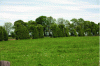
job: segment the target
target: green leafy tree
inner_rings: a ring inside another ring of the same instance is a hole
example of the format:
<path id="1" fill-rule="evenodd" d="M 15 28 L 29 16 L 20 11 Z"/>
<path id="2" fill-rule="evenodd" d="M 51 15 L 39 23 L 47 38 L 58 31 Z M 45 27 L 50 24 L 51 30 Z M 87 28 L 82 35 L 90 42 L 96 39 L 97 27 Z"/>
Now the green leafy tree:
<path id="1" fill-rule="evenodd" d="M 85 31 L 87 31 L 87 35 L 90 36 L 92 36 L 91 31 L 91 29 L 89 28 Z"/>
<path id="2" fill-rule="evenodd" d="M 0 41 L 3 41 L 4 37 L 3 31 L 3 27 L 1 25 L 0 28 Z"/>
<path id="3" fill-rule="evenodd" d="M 54 38 L 58 37 L 58 34 L 57 32 L 58 30 L 57 31 L 57 27 L 58 29 L 57 24 L 53 24 L 51 27 L 52 33 Z"/>
<path id="4" fill-rule="evenodd" d="M 6 22 L 4 25 L 5 31 L 6 29 L 8 36 L 12 28 L 12 23 L 10 22 Z"/>
<path id="5" fill-rule="evenodd" d="M 23 25 L 20 24 L 22 23 L 17 23 L 15 29 L 16 39 L 29 39 L 30 38 L 29 35 L 28 29 Z"/>
<path id="6" fill-rule="evenodd" d="M 23 20 L 18 20 L 14 22 L 14 26 L 16 26 L 19 22 L 21 25 L 25 25 Z"/>
<path id="7" fill-rule="evenodd" d="M 39 35 L 39 38 L 43 38 L 44 37 L 43 32 L 44 34 L 43 30 L 43 26 L 40 24 L 38 24 L 37 27 Z"/>
<path id="8" fill-rule="evenodd" d="M 71 36 L 78 36 L 75 29 L 71 29 L 70 34 L 71 32 Z"/>
<path id="9" fill-rule="evenodd" d="M 39 33 L 37 27 L 38 26 L 31 25 L 31 27 L 30 27 L 32 31 L 32 39 L 36 39 L 39 38 Z"/>
<path id="10" fill-rule="evenodd" d="M 4 29 L 3 29 L 4 41 L 8 41 L 8 35 L 6 30 Z"/>
<path id="11" fill-rule="evenodd" d="M 60 31 L 59 37 L 64 37 L 65 36 L 64 31 L 65 24 L 64 26 L 64 24 L 60 24 L 58 25 L 59 29 L 59 33 Z"/>
<path id="12" fill-rule="evenodd" d="M 67 37 L 71 36 L 69 35 L 69 31 L 67 27 L 65 29 L 65 33 L 66 37 Z"/>
<path id="13" fill-rule="evenodd" d="M 15 34 L 16 33 L 12 32 L 11 33 L 12 38 L 15 38 Z"/>

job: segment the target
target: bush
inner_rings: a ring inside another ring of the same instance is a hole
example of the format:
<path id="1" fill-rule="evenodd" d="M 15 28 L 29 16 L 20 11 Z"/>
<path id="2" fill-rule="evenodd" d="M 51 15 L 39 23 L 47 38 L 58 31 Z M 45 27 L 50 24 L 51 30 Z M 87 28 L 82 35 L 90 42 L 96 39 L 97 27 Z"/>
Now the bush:
<path id="1" fill-rule="evenodd" d="M 44 34 L 43 27 L 41 24 L 38 24 L 37 27 L 39 35 L 39 38 L 43 38 L 44 37 L 43 32 Z"/>
<path id="2" fill-rule="evenodd" d="M 23 25 L 22 25 L 19 23 L 17 23 L 15 28 L 16 40 L 21 39 L 29 39 L 30 38 L 29 35 L 28 29 Z"/>
<path id="3" fill-rule="evenodd" d="M 53 24 L 51 27 L 53 37 L 55 38 L 58 37 L 57 28 L 57 24 Z"/>
<path id="4" fill-rule="evenodd" d="M 92 36 L 91 31 L 91 29 L 89 28 L 85 31 L 87 31 L 87 35 L 90 36 Z"/>
<path id="5" fill-rule="evenodd" d="M 3 41 L 4 38 L 3 31 L 2 27 L 0 25 L 0 41 Z"/>
<path id="6" fill-rule="evenodd" d="M 4 40 L 4 41 L 8 41 L 8 34 L 6 30 L 4 29 L 3 28 Z"/>
<path id="7" fill-rule="evenodd" d="M 67 27 L 65 29 L 65 36 L 67 37 L 71 36 L 69 34 L 69 31 Z"/>
<path id="8" fill-rule="evenodd" d="M 71 36 L 78 36 L 75 29 L 71 29 L 71 30 L 70 33 L 71 31 Z"/>
<path id="9" fill-rule="evenodd" d="M 8 39 L 8 35 L 6 30 L 1 26 L 0 27 L 0 41 L 4 41 L 2 40 L 7 41 Z"/>
<path id="10" fill-rule="evenodd" d="M 11 37 L 14 38 L 15 38 L 15 33 L 13 32 L 11 32 Z"/>
<path id="11" fill-rule="evenodd" d="M 58 24 L 59 32 L 59 37 L 64 37 L 65 36 L 64 31 L 64 26 L 65 25 L 61 24 L 59 26 Z"/>
<path id="12" fill-rule="evenodd" d="M 32 34 L 32 39 L 36 39 L 39 38 L 39 33 L 36 26 L 33 25 L 29 28 L 31 28 Z"/>

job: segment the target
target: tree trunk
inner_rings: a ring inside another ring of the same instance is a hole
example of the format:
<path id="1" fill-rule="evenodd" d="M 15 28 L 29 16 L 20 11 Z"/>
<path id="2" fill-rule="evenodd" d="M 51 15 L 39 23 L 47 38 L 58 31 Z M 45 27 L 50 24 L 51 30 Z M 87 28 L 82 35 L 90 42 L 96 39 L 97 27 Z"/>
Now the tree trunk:
<path id="1" fill-rule="evenodd" d="M 0 66 L 10 66 L 10 62 L 8 61 L 0 61 Z"/>

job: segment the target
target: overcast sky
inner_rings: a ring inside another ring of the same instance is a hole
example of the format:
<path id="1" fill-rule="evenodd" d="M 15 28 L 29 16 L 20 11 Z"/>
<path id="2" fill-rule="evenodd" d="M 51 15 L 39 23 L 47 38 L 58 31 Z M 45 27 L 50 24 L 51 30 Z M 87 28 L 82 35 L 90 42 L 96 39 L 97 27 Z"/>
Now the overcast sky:
<path id="1" fill-rule="evenodd" d="M 96 23 L 100 22 L 100 11 L 99 13 L 100 5 L 99 6 L 100 1 L 98 0 L 0 0 L 0 25 L 4 25 L 5 22 L 10 22 L 14 23 L 15 21 L 20 19 L 26 22 L 30 20 L 34 20 L 38 17 L 44 15 L 42 16 L 47 16 L 47 17 L 51 16 L 56 19 L 59 18 L 63 18 L 67 20 L 71 20 L 73 18 L 84 18 L 82 19 L 92 21 Z"/>

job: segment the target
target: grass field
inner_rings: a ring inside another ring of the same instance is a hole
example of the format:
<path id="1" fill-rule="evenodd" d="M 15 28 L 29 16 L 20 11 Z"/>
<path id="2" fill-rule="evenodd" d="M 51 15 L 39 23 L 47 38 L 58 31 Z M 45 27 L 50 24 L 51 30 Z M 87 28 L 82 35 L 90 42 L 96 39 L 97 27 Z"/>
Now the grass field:
<path id="1" fill-rule="evenodd" d="M 0 42 L 0 55 L 1 59 L 0 60 L 10 61 L 11 65 L 12 66 L 99 66 L 99 37 L 97 36 L 93 36 L 91 37 L 68 37 L 52 38 L 47 37 L 40 39 L 36 39 L 20 40 L 16 40 L 4 41 Z"/>

